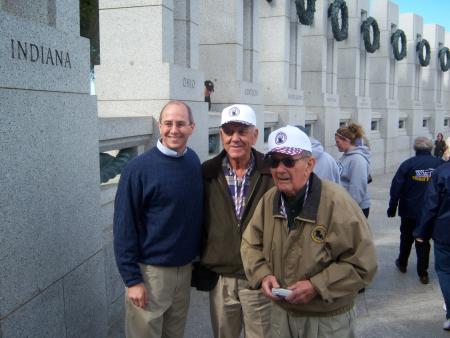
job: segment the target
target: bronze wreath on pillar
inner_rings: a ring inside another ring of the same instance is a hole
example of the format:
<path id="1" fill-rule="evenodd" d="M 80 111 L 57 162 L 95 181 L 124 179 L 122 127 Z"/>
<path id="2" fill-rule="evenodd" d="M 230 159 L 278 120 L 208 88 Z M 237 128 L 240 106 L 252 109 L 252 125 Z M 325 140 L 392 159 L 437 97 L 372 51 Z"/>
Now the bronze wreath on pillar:
<path id="1" fill-rule="evenodd" d="M 342 41 L 348 38 L 348 9 L 345 0 L 335 0 L 330 5 L 328 9 L 328 17 L 331 17 L 331 22 L 332 30 L 334 38 L 338 41 Z M 339 12 L 341 17 L 341 26 L 339 23 Z"/>
<path id="2" fill-rule="evenodd" d="M 444 47 L 439 50 L 438 55 L 440 63 L 441 70 L 444 72 L 448 71 L 450 67 L 450 52 L 449 48 L 445 47 Z"/>
<path id="3" fill-rule="evenodd" d="M 402 60 L 407 54 L 407 51 L 406 36 L 403 30 L 399 29 L 398 30 L 394 32 L 391 36 L 391 43 L 393 50 L 394 58 L 398 61 Z M 401 41 L 402 46 L 401 50 L 399 50 L 399 41 Z"/>
<path id="4" fill-rule="evenodd" d="M 429 42 L 425 39 L 423 39 L 417 43 L 416 47 L 416 51 L 418 55 L 419 62 L 422 67 L 425 67 L 429 65 L 431 57 L 431 50 Z M 425 46 L 425 57 L 424 59 L 423 53 L 423 49 Z"/>
<path id="5" fill-rule="evenodd" d="M 305 0 L 295 0 L 295 3 L 299 20 L 303 25 L 312 25 L 313 21 L 314 21 L 315 5 L 315 0 L 307 0 L 307 5 L 305 9 Z"/>
<path id="6" fill-rule="evenodd" d="M 365 48 L 368 53 L 373 53 L 380 48 L 380 32 L 378 24 L 376 20 L 372 17 L 368 17 L 364 22 L 363 20 L 361 27 L 361 31 L 363 35 L 363 37 Z M 370 38 L 370 29 L 372 26 L 373 34 L 373 40 L 371 43 Z"/>

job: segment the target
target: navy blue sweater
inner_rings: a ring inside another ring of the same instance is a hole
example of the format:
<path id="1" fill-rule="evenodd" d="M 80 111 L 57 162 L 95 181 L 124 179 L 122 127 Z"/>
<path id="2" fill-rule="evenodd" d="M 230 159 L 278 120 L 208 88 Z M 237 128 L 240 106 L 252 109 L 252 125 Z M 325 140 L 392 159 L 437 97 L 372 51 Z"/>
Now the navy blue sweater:
<path id="1" fill-rule="evenodd" d="M 122 172 L 115 200 L 114 221 L 114 247 L 117 265 L 126 286 L 131 286 L 143 282 L 138 263 L 161 266 L 182 266 L 192 261 L 199 253 L 201 231 L 203 188 L 200 162 L 198 156 L 189 148 L 183 157 L 174 157 L 166 156 L 155 147 L 132 160 Z"/>
<path id="2" fill-rule="evenodd" d="M 428 183 L 431 179 L 431 175 L 435 168 L 442 164 L 442 160 L 431 155 L 431 151 L 416 151 L 416 156 L 409 158 L 401 164 L 392 181 L 390 192 L 390 207 L 397 207 L 399 204 L 399 216 L 407 218 L 416 219 L 419 217 L 424 193 L 425 193 Z"/>

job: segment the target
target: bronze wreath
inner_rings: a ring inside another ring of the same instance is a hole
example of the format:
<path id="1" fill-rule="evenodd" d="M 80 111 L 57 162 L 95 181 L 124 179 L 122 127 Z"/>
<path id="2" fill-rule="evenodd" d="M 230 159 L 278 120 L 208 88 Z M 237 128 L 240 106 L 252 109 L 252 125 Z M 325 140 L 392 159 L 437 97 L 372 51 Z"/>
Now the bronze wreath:
<path id="1" fill-rule="evenodd" d="M 445 47 L 444 47 L 439 50 L 438 55 L 440 63 L 441 70 L 444 72 L 448 71 L 450 67 L 450 52 L 449 48 Z"/>
<path id="2" fill-rule="evenodd" d="M 376 20 L 372 17 L 368 17 L 362 24 L 361 27 L 361 31 L 363 35 L 363 38 L 366 51 L 370 53 L 374 53 L 376 50 L 380 48 L 380 32 L 378 24 Z M 373 40 L 371 43 L 370 38 L 370 30 L 371 26 L 373 30 Z"/>
<path id="3" fill-rule="evenodd" d="M 391 43 L 393 50 L 394 58 L 398 61 L 402 60 L 407 54 L 407 51 L 406 36 L 403 30 L 398 29 L 398 30 L 394 32 L 391 36 Z M 402 47 L 400 51 L 399 50 L 399 40 L 401 41 Z"/>
<path id="4" fill-rule="evenodd" d="M 425 67 L 429 65 L 431 57 L 431 50 L 429 42 L 425 39 L 423 39 L 417 43 L 416 48 L 418 55 L 419 62 L 422 67 Z M 423 54 L 423 50 L 424 46 L 426 51 L 425 59 L 424 60 Z"/>
<path id="5" fill-rule="evenodd" d="M 295 0 L 295 3 L 299 20 L 303 25 L 312 25 L 313 21 L 314 21 L 315 5 L 315 0 L 307 0 L 307 6 L 305 9 L 305 0 Z"/>
<path id="6" fill-rule="evenodd" d="M 348 38 L 348 9 L 345 0 L 336 0 L 328 7 L 328 17 L 331 17 L 331 22 L 332 30 L 334 38 L 338 41 L 342 41 Z M 339 12 L 341 12 L 342 23 L 341 28 L 339 25 Z"/>

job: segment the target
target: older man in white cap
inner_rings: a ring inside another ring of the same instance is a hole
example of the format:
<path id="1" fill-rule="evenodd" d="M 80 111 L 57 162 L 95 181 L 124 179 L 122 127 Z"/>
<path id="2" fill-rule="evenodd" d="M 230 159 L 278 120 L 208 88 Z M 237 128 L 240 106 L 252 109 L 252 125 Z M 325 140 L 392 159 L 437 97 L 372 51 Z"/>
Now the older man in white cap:
<path id="1" fill-rule="evenodd" d="M 251 107 L 239 103 L 223 109 L 222 113 L 220 134 L 224 150 L 217 156 L 203 163 L 203 173 L 205 194 L 204 211 L 204 245 L 201 258 L 201 265 L 213 271 L 217 278 L 213 278 L 206 289 L 210 289 L 210 311 L 214 336 L 224 338 L 238 338 L 243 327 L 247 338 L 261 338 L 270 337 L 270 301 L 258 290 L 251 290 L 244 272 L 240 252 L 242 235 L 258 202 L 265 192 L 273 186 L 269 168 L 265 166 L 264 156 L 253 148 L 258 136 L 255 113 Z M 205 279 L 199 278 L 199 283 L 204 283 Z"/>
<path id="2" fill-rule="evenodd" d="M 354 322 L 355 316 L 354 301 L 359 289 L 367 286 L 373 278 L 377 268 L 375 252 L 367 220 L 354 200 L 339 186 L 331 182 L 319 179 L 313 172 L 315 160 L 311 153 L 311 142 L 307 135 L 294 126 L 286 126 L 271 133 L 268 140 L 269 150 L 267 157 L 276 187 L 268 191 L 260 201 L 244 233 L 241 250 L 244 267 L 251 286 L 255 289 L 261 288 L 265 296 L 272 301 L 272 337 L 354 337 Z"/>

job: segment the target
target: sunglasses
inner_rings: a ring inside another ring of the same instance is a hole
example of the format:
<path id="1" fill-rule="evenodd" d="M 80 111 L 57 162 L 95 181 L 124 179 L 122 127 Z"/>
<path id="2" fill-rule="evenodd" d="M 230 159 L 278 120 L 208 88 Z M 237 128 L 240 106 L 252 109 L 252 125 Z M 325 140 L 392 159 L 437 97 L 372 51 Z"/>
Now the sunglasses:
<path id="1" fill-rule="evenodd" d="M 280 162 L 287 168 L 293 168 L 298 160 L 302 159 L 303 158 L 299 158 L 295 159 L 291 157 L 277 158 L 269 157 L 268 160 L 270 167 L 273 169 L 277 168 L 279 166 Z"/>

